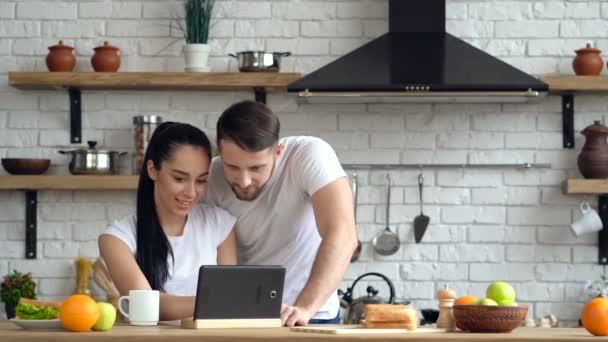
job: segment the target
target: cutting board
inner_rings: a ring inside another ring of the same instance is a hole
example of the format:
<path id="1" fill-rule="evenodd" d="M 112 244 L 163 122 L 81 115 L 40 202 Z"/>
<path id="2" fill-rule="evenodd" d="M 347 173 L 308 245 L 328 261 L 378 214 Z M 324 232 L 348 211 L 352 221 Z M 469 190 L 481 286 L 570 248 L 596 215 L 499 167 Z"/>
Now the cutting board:
<path id="1" fill-rule="evenodd" d="M 296 332 L 312 333 L 335 334 L 345 335 L 348 334 L 354 335 L 373 334 L 390 334 L 413 333 L 443 333 L 447 331 L 445 329 L 431 328 L 419 328 L 412 331 L 405 329 L 368 329 L 358 325 L 320 325 L 316 326 L 312 325 L 313 326 L 293 327 L 289 330 Z"/>

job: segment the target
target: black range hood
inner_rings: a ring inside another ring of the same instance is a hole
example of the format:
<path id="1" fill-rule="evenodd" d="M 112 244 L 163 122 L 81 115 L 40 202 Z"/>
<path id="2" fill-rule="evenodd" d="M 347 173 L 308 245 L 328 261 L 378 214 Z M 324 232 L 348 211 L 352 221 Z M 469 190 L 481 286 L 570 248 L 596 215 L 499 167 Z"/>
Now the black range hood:
<path id="1" fill-rule="evenodd" d="M 301 98 L 368 98 L 373 97 L 398 99 L 467 102 L 521 102 L 547 93 L 549 87 L 545 83 L 447 33 L 445 27 L 445 0 L 389 0 L 389 32 L 289 85 L 288 91 L 297 93 Z"/>

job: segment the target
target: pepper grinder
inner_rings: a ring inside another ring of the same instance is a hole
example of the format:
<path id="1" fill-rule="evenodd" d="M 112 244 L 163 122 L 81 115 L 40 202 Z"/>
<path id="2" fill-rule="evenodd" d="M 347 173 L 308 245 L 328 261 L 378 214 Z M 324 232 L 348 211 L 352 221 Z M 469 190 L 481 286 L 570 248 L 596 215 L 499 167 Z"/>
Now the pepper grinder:
<path id="1" fill-rule="evenodd" d="M 443 289 L 437 291 L 437 297 L 439 300 L 439 316 L 437 322 L 437 328 L 444 329 L 447 331 L 455 331 L 455 324 L 453 314 L 453 307 L 456 295 L 452 289 L 449 289 L 447 284 L 445 284 Z"/>

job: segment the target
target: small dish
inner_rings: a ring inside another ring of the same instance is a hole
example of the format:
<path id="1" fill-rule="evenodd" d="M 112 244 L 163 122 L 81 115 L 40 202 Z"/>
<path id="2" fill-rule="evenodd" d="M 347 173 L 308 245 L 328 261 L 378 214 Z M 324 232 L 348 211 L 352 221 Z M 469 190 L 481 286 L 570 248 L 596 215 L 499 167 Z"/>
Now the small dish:
<path id="1" fill-rule="evenodd" d="M 1 161 L 2 165 L 7 172 L 11 174 L 26 175 L 34 175 L 41 174 L 47 171 L 50 165 L 50 159 L 39 159 L 17 158 L 2 158 Z"/>
<path id="2" fill-rule="evenodd" d="M 63 328 L 59 319 L 41 320 L 31 320 L 15 319 L 11 319 L 10 321 L 24 329 L 33 330 L 54 330 L 63 329 Z"/>

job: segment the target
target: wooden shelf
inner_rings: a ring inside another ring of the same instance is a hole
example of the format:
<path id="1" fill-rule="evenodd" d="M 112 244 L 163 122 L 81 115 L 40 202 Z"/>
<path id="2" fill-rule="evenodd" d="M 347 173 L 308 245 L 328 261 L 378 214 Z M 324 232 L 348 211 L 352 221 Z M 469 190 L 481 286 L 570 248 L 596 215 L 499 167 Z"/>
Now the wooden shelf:
<path id="1" fill-rule="evenodd" d="M 549 85 L 550 92 L 554 93 L 567 92 L 608 92 L 608 76 L 587 76 L 565 75 L 546 75 L 541 77 L 542 80 Z"/>
<path id="2" fill-rule="evenodd" d="M 301 77 L 299 73 L 197 73 L 175 72 L 116 72 L 112 73 L 86 72 L 9 72 L 9 85 L 21 89 L 61 89 L 70 87 L 81 89 L 118 89 L 141 90 L 210 90 L 225 91 L 248 90 L 255 88 L 264 88 L 268 91 L 286 91 L 287 85 Z"/>
<path id="3" fill-rule="evenodd" d="M 608 194 L 608 179 L 569 179 L 563 182 L 563 189 L 565 194 Z"/>
<path id="4" fill-rule="evenodd" d="M 136 190 L 138 183 L 138 176 L 98 176 L 78 175 L 68 176 L 38 175 L 34 176 L 30 175 L 26 176 L 16 175 L 0 175 L 0 190 L 95 190 Z"/>

